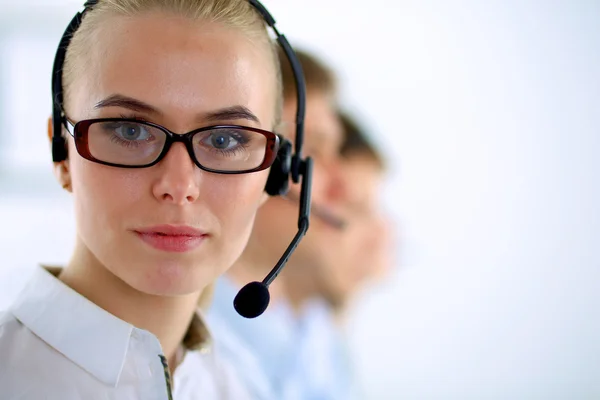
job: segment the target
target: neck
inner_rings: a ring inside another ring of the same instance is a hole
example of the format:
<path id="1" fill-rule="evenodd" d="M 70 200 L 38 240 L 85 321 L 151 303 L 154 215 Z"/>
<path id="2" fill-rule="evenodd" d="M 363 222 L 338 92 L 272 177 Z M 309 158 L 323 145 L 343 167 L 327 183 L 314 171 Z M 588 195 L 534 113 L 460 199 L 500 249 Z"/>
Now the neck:
<path id="1" fill-rule="evenodd" d="M 345 320 L 350 304 L 351 299 L 347 291 L 337 290 L 334 285 L 326 284 L 321 283 L 327 278 L 323 276 L 316 277 L 317 271 L 310 273 L 306 272 L 302 274 L 298 273 L 299 269 L 295 271 L 289 271 L 281 275 L 281 282 L 285 287 L 285 293 L 291 305 L 296 312 L 301 312 L 305 307 L 308 302 L 319 298 L 328 308 L 335 319 L 341 323 Z"/>
<path id="2" fill-rule="evenodd" d="M 288 268 L 284 270 L 278 278 L 282 294 L 285 297 L 296 314 L 302 313 L 309 301 L 319 298 L 325 301 L 326 303 L 331 304 L 330 300 L 319 286 L 317 277 L 314 275 L 318 273 L 315 269 L 309 267 L 305 264 L 301 264 L 294 268 Z"/>
<path id="3" fill-rule="evenodd" d="M 137 328 L 147 330 L 156 336 L 162 347 L 165 356 L 173 370 L 177 357 L 177 352 L 186 333 L 192 318 L 196 310 L 200 292 L 183 296 L 157 296 L 140 292 L 130 286 L 113 274 L 97 260 L 85 246 L 79 244 L 71 261 L 60 275 L 60 279 L 71 288 L 97 305 L 118 318 L 131 324 Z"/>
<path id="4" fill-rule="evenodd" d="M 311 300 L 320 299 L 327 307 L 333 324 L 339 327 L 344 327 L 346 323 L 349 305 L 347 299 L 337 296 L 327 296 L 312 285 L 315 282 L 303 282 L 300 276 L 291 273 L 289 274 L 282 274 L 280 283 L 284 288 L 282 291 L 296 316 L 299 316 L 306 312 L 306 307 Z"/>
<path id="5" fill-rule="evenodd" d="M 305 278 L 300 274 L 295 273 L 292 271 L 286 271 L 279 276 L 279 284 L 281 288 L 281 293 L 286 299 L 294 311 L 297 315 L 301 313 L 307 302 L 314 295 L 314 291 L 308 289 L 308 283 Z"/>

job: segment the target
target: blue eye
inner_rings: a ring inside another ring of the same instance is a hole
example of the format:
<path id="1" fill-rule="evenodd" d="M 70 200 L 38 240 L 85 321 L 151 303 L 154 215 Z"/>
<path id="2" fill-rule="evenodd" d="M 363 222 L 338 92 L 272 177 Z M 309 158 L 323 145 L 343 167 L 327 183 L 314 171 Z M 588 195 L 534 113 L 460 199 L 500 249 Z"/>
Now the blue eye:
<path id="1" fill-rule="evenodd" d="M 124 123 L 118 126 L 114 129 L 117 134 L 123 139 L 128 140 L 146 140 L 150 137 L 149 133 L 143 125 L 140 124 Z"/>
<path id="2" fill-rule="evenodd" d="M 210 136 L 211 145 L 215 147 L 215 148 L 223 150 L 228 148 L 232 141 L 234 142 L 233 145 L 237 144 L 237 140 L 233 139 L 231 135 L 229 135 L 220 133 L 218 134 L 214 134 Z"/>
<path id="3" fill-rule="evenodd" d="M 202 144 L 214 150 L 229 152 L 244 146 L 250 141 L 250 134 L 240 129 L 220 129 L 218 130 L 214 130 L 206 133 L 202 139 L 200 139 Z"/>

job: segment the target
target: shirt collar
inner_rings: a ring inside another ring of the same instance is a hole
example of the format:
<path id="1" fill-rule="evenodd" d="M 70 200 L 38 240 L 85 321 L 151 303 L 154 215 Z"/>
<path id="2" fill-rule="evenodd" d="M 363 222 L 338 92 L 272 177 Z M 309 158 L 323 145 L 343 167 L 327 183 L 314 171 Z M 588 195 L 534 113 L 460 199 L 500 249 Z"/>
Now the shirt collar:
<path id="1" fill-rule="evenodd" d="M 49 345 L 104 383 L 114 387 L 117 385 L 126 357 L 132 332 L 137 328 L 104 310 L 70 288 L 57 278 L 61 268 L 46 268 L 38 267 L 29 281 L 10 309 L 14 316 L 29 329 Z M 199 311 L 193 319 L 183 341 L 184 347 L 189 350 L 201 350 L 210 345 L 212 339 Z"/>

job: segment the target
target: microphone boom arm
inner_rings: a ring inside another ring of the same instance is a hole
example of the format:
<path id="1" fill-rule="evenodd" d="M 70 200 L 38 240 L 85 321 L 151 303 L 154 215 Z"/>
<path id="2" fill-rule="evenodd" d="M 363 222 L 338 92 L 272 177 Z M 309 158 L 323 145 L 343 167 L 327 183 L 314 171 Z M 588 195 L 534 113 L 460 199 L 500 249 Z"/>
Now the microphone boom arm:
<path id="1" fill-rule="evenodd" d="M 281 271 L 307 231 L 309 227 L 309 223 L 311 196 L 312 173 L 313 167 L 313 161 L 309 156 L 301 164 L 302 168 L 301 172 L 302 176 L 302 180 L 300 198 L 300 210 L 298 220 L 298 231 L 288 247 L 275 266 L 264 279 L 262 283 L 268 287 Z"/>

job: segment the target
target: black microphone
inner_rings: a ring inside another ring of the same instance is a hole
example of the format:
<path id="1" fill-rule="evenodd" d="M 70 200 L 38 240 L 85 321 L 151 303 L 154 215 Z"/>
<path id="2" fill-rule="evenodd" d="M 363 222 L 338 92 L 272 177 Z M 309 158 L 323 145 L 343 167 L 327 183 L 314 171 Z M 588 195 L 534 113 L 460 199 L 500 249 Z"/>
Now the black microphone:
<path id="1" fill-rule="evenodd" d="M 310 202 L 313 162 L 309 156 L 302 162 L 300 170 L 302 176 L 302 180 L 300 198 L 300 209 L 298 221 L 298 231 L 287 248 L 284 253 L 275 266 L 265 278 L 262 282 L 255 281 L 247 284 L 239 291 L 234 300 L 234 307 L 239 314 L 246 318 L 254 318 L 259 316 L 265 311 L 269 304 L 270 300 L 270 296 L 268 288 L 272 281 L 276 278 L 307 231 L 309 226 Z"/>
<path id="2" fill-rule="evenodd" d="M 298 222 L 298 231 L 288 247 L 276 265 L 262 282 L 252 282 L 243 287 L 234 298 L 234 307 L 241 316 L 248 318 L 254 318 L 262 314 L 268 306 L 270 299 L 268 288 L 271 283 L 277 276 L 307 231 L 309 226 L 310 204 L 313 161 L 308 157 L 303 160 L 302 155 L 302 148 L 304 136 L 304 122 L 306 103 L 306 86 L 301 64 L 292 48 L 284 35 L 280 34 L 275 25 L 275 20 L 262 4 L 257 0 L 249 0 L 250 4 L 260 13 L 276 35 L 276 39 L 284 52 L 291 66 L 296 86 L 296 122 L 295 153 L 291 159 L 291 167 L 289 174 L 293 183 L 299 183 L 301 178 L 300 208 Z"/>

